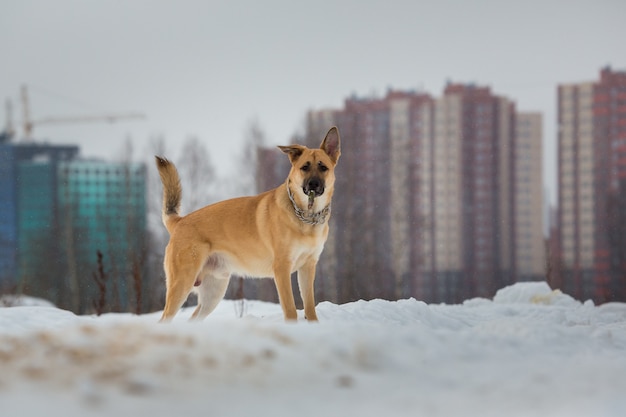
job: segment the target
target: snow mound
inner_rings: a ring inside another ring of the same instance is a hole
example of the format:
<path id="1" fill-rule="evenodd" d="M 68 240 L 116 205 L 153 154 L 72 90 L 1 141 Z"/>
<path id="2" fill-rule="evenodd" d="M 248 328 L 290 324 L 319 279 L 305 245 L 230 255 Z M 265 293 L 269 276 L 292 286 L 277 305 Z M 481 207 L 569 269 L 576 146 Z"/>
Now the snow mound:
<path id="1" fill-rule="evenodd" d="M 31 306 L 54 307 L 56 306 L 49 301 L 44 299 L 22 295 L 5 294 L 5 295 L 0 296 L 0 307 L 8 307 Z"/>
<path id="2" fill-rule="evenodd" d="M 234 301 L 225 301 L 202 323 L 188 323 L 193 308 L 183 310 L 170 324 L 157 324 L 160 313 L 146 315 L 108 314 L 98 317 L 77 315 L 51 307 L 19 307 L 0 310 L 0 400 L 3 415 L 37 416 L 183 415 L 213 415 L 332 416 L 336 415 L 443 416 L 626 416 L 626 304 L 618 303 L 597 307 L 581 303 L 540 283 L 524 283 L 501 289 L 493 300 L 475 299 L 460 305 L 431 305 L 412 299 L 395 301 L 371 300 L 338 305 L 322 301 L 318 307 L 319 324 L 303 322 L 284 324 L 280 305 L 245 301 L 246 316 L 238 319 Z"/>
<path id="3" fill-rule="evenodd" d="M 582 304 L 570 296 L 563 293 L 559 290 L 552 290 L 546 282 L 521 282 L 498 290 L 493 299 L 494 303 L 503 304 L 520 304 L 518 303 L 530 304 L 575 307 Z"/>

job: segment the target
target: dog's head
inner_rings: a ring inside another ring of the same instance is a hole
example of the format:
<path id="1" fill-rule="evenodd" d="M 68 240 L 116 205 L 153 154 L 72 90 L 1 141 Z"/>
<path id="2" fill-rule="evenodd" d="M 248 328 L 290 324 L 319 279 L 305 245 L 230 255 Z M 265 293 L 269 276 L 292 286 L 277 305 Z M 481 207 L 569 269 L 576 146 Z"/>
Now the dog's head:
<path id="1" fill-rule="evenodd" d="M 321 144 L 319 149 L 311 149 L 301 145 L 279 146 L 281 150 L 289 156 L 292 166 L 289 176 L 291 183 L 296 186 L 291 190 L 302 205 L 308 201 L 322 197 L 319 205 L 323 207 L 329 203 L 333 192 L 335 179 L 334 170 L 341 153 L 339 133 L 337 127 L 331 127 Z"/>

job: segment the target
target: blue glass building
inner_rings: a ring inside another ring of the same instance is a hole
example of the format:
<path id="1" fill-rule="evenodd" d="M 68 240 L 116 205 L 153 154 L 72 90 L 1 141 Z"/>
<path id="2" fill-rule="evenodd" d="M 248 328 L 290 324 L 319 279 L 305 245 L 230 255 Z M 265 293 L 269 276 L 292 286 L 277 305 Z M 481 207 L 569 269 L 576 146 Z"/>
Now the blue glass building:
<path id="1" fill-rule="evenodd" d="M 72 296 L 79 299 L 70 300 L 72 304 L 96 297 L 99 290 L 95 285 L 93 274 L 98 267 L 97 260 L 97 252 L 102 253 L 102 261 L 110 283 L 107 291 L 107 297 L 116 308 L 127 309 L 129 296 L 137 278 L 137 269 L 143 264 L 146 221 L 145 184 L 145 168 L 144 164 L 126 163 L 111 163 L 100 161 L 76 160 L 62 163 L 58 168 L 58 194 L 60 234 L 63 242 L 63 257 L 68 263 L 68 282 Z"/>
<path id="2" fill-rule="evenodd" d="M 42 230 L 50 229 L 49 216 L 55 217 L 56 212 L 56 167 L 59 162 L 71 160 L 78 155 L 78 146 L 54 146 L 43 144 L 24 144 L 0 143 L 0 214 L 0 283 L 0 290 L 11 291 L 17 289 L 19 273 L 19 253 L 24 250 L 25 236 L 39 232 L 33 230 L 46 223 Z M 38 205 L 46 214 L 36 214 L 33 210 Z"/>
<path id="3" fill-rule="evenodd" d="M 144 264 L 146 216 L 145 189 L 145 165 L 132 163 L 111 163 L 98 160 L 78 160 L 78 146 L 1 143 L 0 148 L 0 266 L 0 291 L 22 292 L 47 298 L 60 306 L 80 313 L 92 310 L 94 300 L 100 293 L 93 274 L 98 270 L 98 252 L 102 253 L 102 265 L 107 278 L 107 308 L 126 310 Z"/>

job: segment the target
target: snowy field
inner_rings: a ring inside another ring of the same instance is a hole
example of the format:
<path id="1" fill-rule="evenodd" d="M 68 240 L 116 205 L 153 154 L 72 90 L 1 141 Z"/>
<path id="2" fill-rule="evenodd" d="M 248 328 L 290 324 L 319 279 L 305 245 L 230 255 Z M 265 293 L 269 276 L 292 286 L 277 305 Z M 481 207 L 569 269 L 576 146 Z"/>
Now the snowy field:
<path id="1" fill-rule="evenodd" d="M 278 305 L 248 301 L 244 318 L 236 318 L 234 302 L 225 301 L 202 323 L 187 323 L 191 310 L 184 310 L 171 324 L 157 324 L 159 315 L 108 314 L 100 317 L 80 316 L 56 308 L 31 306 L 0 308 L 0 416 L 248 416 L 626 416 L 626 303 L 595 306 L 590 302 L 581 303 L 541 283 L 527 283 L 501 289 L 493 300 L 473 299 L 459 305 L 429 305 L 412 299 L 393 302 L 378 300 L 338 305 L 323 302 L 318 306 L 319 324 L 285 324 Z"/>

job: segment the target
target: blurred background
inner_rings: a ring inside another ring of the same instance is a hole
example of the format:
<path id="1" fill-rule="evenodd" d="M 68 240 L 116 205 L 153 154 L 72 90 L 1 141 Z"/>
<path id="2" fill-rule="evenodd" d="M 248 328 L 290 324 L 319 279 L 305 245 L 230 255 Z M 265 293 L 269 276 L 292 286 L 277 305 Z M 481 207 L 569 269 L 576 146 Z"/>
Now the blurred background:
<path id="1" fill-rule="evenodd" d="M 316 147 L 330 125 L 338 124 L 344 143 L 331 234 L 318 270 L 317 299 L 343 302 L 361 298 L 402 298 L 412 296 L 431 302 L 454 302 L 475 296 L 492 296 L 499 287 L 520 280 L 544 280 L 577 296 L 601 302 L 626 299 L 626 244 L 621 236 L 625 208 L 622 171 L 625 136 L 626 5 L 619 1 L 433 2 L 321 1 L 305 6 L 293 2 L 117 1 L 4 1 L 0 7 L 0 48 L 3 58 L 0 93 L 5 102 L 0 149 L 0 292 L 25 293 L 47 298 L 60 306 L 80 312 L 127 310 L 142 312 L 161 308 L 163 293 L 162 253 L 168 237 L 160 221 L 160 188 L 152 160 L 154 154 L 165 155 L 180 167 L 185 195 L 182 208 L 186 212 L 225 198 L 254 193 L 281 184 L 289 167 L 275 145 L 301 141 Z M 230 297 L 276 299 L 272 282 L 231 280 Z"/>

